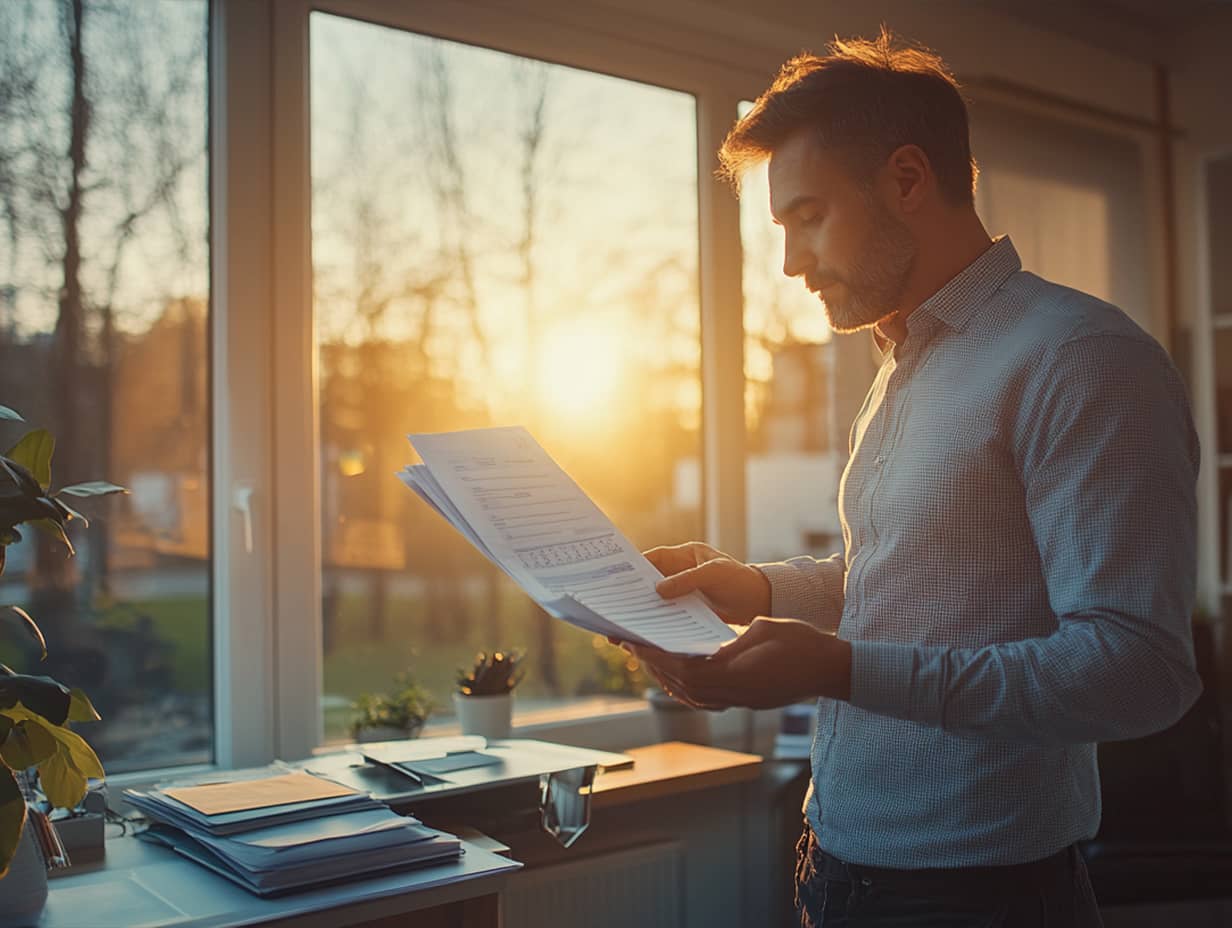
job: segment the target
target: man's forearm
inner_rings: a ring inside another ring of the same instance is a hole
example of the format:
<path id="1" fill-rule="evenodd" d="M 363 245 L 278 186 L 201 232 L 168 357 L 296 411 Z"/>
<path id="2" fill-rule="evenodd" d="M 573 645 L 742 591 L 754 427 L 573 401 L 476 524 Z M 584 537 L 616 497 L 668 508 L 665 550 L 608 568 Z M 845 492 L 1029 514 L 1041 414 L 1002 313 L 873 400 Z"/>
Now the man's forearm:
<path id="1" fill-rule="evenodd" d="M 1173 724 L 1192 704 L 1202 688 L 1190 655 L 1175 638 L 1145 634 L 1125 617 L 1102 616 L 1064 622 L 1054 635 L 970 649 L 866 641 L 854 642 L 851 654 L 850 701 L 857 706 L 881 714 L 965 733 L 1043 743 L 1079 743 L 1140 737 Z"/>

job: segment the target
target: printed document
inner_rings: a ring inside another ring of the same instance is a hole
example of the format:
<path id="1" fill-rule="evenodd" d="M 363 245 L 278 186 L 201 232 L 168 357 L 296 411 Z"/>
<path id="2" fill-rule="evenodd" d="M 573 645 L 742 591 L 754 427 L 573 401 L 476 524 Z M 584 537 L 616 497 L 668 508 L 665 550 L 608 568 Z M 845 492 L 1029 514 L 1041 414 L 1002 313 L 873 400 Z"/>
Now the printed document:
<path id="1" fill-rule="evenodd" d="M 629 642 L 648 644 L 676 654 L 708 655 L 737 635 L 696 594 L 665 601 L 654 589 L 661 576 L 523 427 L 507 427 L 407 436 L 424 463 L 403 468 L 398 477 L 449 522 L 551 614 L 587 630 Z"/>

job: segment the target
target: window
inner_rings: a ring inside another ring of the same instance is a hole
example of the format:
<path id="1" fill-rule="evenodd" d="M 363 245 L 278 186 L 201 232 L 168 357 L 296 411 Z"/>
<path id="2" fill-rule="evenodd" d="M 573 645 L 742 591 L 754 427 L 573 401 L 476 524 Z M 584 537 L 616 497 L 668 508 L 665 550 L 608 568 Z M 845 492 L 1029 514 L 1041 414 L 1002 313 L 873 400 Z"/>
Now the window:
<path id="1" fill-rule="evenodd" d="M 0 206 L 5 224 L 0 246 L 0 402 L 22 412 L 30 428 L 47 427 L 55 437 L 54 485 L 104 478 L 130 487 L 131 496 L 81 504 L 91 523 L 68 526 L 78 556 L 70 561 L 63 546 L 33 531 L 9 551 L 0 602 L 24 604 L 46 632 L 50 658 L 35 671 L 37 656 L 6 634 L 0 637 L 0 660 L 21 669 L 47 674 L 87 691 L 103 716 L 89 737 L 110 772 L 209 761 L 213 753 L 209 538 L 208 247 L 206 53 L 206 0 L 118 0 L 53 4 L 6 2 L 0 50 Z M 11 426 L 0 437 L 7 449 L 22 432 Z"/>
<path id="2" fill-rule="evenodd" d="M 413 459 L 406 433 L 523 423 L 634 542 L 643 545 L 700 537 L 700 355 L 695 100 L 687 94 L 315 12 L 311 17 L 313 278 L 319 361 L 325 737 L 345 736 L 353 698 L 383 688 L 408 666 L 447 712 L 455 670 L 481 649 L 525 647 L 530 667 L 518 701 L 522 709 L 593 693 L 636 690 L 622 653 L 547 616 L 399 483 L 393 472 Z"/>

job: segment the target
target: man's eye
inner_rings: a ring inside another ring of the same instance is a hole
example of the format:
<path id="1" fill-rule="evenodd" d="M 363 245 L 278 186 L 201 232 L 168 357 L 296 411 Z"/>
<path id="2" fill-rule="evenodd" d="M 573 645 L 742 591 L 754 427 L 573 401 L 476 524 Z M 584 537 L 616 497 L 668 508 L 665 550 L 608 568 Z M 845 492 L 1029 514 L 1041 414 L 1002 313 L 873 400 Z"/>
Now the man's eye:
<path id="1" fill-rule="evenodd" d="M 799 217 L 799 223 L 803 226 L 813 226 L 819 223 L 821 219 L 821 215 L 818 213 L 813 213 L 809 214 L 806 214 Z"/>

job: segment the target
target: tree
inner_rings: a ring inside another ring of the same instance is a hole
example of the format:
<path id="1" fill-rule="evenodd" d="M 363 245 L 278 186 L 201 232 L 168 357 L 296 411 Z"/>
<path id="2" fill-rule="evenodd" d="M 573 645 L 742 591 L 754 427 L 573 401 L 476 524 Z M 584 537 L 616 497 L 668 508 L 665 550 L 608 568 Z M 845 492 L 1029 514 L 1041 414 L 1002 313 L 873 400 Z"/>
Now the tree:
<path id="1" fill-rule="evenodd" d="M 0 205 L 6 220 L 16 320 L 8 338 L 29 338 L 42 307 L 54 302 L 55 317 L 46 369 L 55 373 L 37 385 L 8 382 L 3 385 L 18 396 L 45 391 L 50 399 L 46 413 L 58 436 L 55 468 L 69 482 L 109 467 L 112 429 L 112 378 L 117 336 L 116 317 L 123 303 L 132 309 L 134 271 L 128 255 L 155 217 L 181 238 L 181 254 L 204 253 L 204 235 L 193 242 L 181 217 L 186 174 L 204 169 L 204 131 L 182 131 L 185 125 L 205 123 L 192 104 L 204 102 L 204 3 L 196 7 L 202 18 L 197 29 L 182 28 L 192 9 L 119 0 L 61 0 L 55 3 L 27 3 L 5 18 L 15 26 L 0 34 L 0 174 Z M 39 545 L 35 571 L 40 613 L 54 626 L 60 613 L 73 611 L 73 578 L 62 550 L 45 538 Z M 106 583 L 106 536 L 101 526 L 92 531 L 90 564 L 95 582 Z M 204 233 L 203 217 L 194 227 Z"/>

